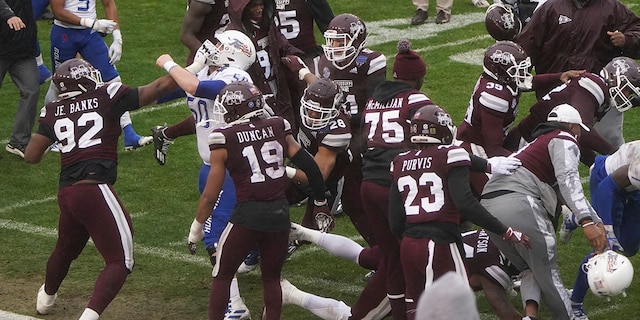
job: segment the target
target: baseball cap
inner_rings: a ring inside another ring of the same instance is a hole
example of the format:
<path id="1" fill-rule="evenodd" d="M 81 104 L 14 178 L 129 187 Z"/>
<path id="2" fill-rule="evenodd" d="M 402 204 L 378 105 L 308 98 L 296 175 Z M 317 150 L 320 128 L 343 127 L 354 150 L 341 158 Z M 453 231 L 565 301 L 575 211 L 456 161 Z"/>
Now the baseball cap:
<path id="1" fill-rule="evenodd" d="M 582 123 L 581 117 L 579 113 L 575 108 L 568 104 L 560 104 L 552 109 L 552 111 L 548 114 L 547 121 L 548 121 L 579 124 L 585 131 L 591 131 L 586 125 Z"/>

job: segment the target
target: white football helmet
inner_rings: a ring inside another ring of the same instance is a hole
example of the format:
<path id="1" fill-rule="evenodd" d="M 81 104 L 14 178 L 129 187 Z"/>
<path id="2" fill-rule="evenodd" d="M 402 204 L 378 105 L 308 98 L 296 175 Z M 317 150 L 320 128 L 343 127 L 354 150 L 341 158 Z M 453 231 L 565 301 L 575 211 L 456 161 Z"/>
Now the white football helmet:
<path id="1" fill-rule="evenodd" d="M 215 45 L 214 51 L 208 58 L 212 65 L 223 67 L 234 67 L 246 71 L 256 60 L 256 52 L 255 47 L 252 41 L 248 36 L 241 32 L 236 30 L 227 30 L 215 35 L 215 37 L 218 41 Z"/>
<path id="2" fill-rule="evenodd" d="M 633 266 L 628 258 L 614 251 L 608 250 L 600 254 L 596 255 L 588 260 L 584 267 L 587 274 L 588 283 L 591 290 L 596 296 L 606 297 L 615 296 L 620 294 L 624 294 L 625 289 L 631 284 L 633 277 Z"/>

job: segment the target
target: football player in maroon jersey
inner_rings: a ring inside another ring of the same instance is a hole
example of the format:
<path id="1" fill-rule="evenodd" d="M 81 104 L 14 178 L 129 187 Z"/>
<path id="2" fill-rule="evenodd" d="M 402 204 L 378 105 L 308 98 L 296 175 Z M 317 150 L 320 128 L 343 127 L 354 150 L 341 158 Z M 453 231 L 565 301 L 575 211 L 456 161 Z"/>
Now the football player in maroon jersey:
<path id="1" fill-rule="evenodd" d="M 547 121 L 538 126 L 534 133 L 535 140 L 516 152 L 514 156 L 522 162 L 522 167 L 515 170 L 513 176 L 493 175 L 484 188 L 481 203 L 485 207 L 502 222 L 523 230 L 531 238 L 532 250 L 525 250 L 502 239 L 499 233 L 488 230 L 492 240 L 504 255 L 520 270 L 531 270 L 533 277 L 523 278 L 521 288 L 523 301 L 540 299 L 524 293 L 534 287 L 554 319 L 570 319 L 572 315 L 570 300 L 559 273 L 559 269 L 556 244 L 556 231 L 550 217 L 554 215 L 560 194 L 576 217 L 592 247 L 596 252 L 601 253 L 608 245 L 603 226 L 600 218 L 584 196 L 578 170 L 580 153 L 577 142 L 581 134 L 581 130 L 589 131 L 588 127 L 584 124 L 578 111 L 567 103 L 554 107 L 547 117 Z M 534 318 L 537 314 L 525 314 Z M 554 190 L 555 183 L 559 191 Z"/>
<path id="2" fill-rule="evenodd" d="M 321 171 L 332 200 L 336 196 L 339 181 L 348 162 L 348 155 L 347 151 L 351 137 L 351 129 L 348 116 L 344 111 L 344 95 L 339 86 L 327 79 L 318 79 L 307 87 L 301 100 L 300 113 L 302 126 L 299 127 L 296 139 L 300 145 L 312 154 Z M 332 215 L 313 217 L 313 206 L 309 202 L 302 222 L 303 226 L 328 232 L 335 226 Z M 312 194 L 299 184 L 308 185 L 307 176 L 302 172 L 298 172 L 294 167 L 287 167 L 288 175 L 296 185 L 292 185 L 288 194 L 297 194 L 302 193 L 298 198 L 289 202 L 296 203 Z M 330 200 L 329 206 L 334 205 Z"/>
<path id="3" fill-rule="evenodd" d="M 236 271 L 251 249 L 257 247 L 260 253 L 266 319 L 271 320 L 279 319 L 282 307 L 280 276 L 287 251 L 290 224 L 289 205 L 285 195 L 286 188 L 290 184 L 284 163 L 285 156 L 306 173 L 313 193 L 315 215 L 329 213 L 325 196 L 325 187 L 322 175 L 312 156 L 295 141 L 288 120 L 277 116 L 265 118 L 264 97 L 256 86 L 247 82 L 233 82 L 221 90 L 216 101 L 217 108 L 227 125 L 212 132 L 209 137 L 211 167 L 205 188 L 201 196 L 196 215 L 189 232 L 189 248 L 191 253 L 195 253 L 195 243 L 203 239 L 202 226 L 216 203 L 227 169 L 236 187 L 236 206 L 218 244 L 216 262 L 212 273 L 214 277 L 209 302 L 209 319 L 223 319 L 229 296 L 229 287 Z"/>
<path id="4" fill-rule="evenodd" d="M 523 249 L 530 249 L 528 237 L 520 231 L 506 226 L 488 212 L 473 196 L 469 182 L 469 169 L 475 167 L 487 167 L 486 160 L 471 156 L 463 148 L 451 144 L 453 140 L 453 125 L 450 115 L 440 107 L 433 105 L 427 105 L 417 110 L 411 119 L 410 138 L 411 143 L 419 147 L 397 155 L 391 164 L 392 183 L 389 194 L 389 222 L 392 232 L 401 239 L 400 256 L 406 285 L 405 298 L 408 319 L 414 319 L 416 306 L 421 293 L 435 280 L 451 270 L 468 281 L 464 265 L 459 248 L 461 244 L 460 233 L 460 220 L 464 218 L 501 236 L 506 242 Z"/>
<path id="5" fill-rule="evenodd" d="M 529 109 L 530 114 L 523 118 L 518 125 L 511 130 L 505 140 L 505 147 L 515 151 L 522 144 L 533 140 L 533 132 L 537 125 L 544 122 L 548 113 L 557 105 L 566 103 L 574 106 L 584 120 L 584 124 L 591 128 L 603 118 L 610 108 L 616 108 L 620 113 L 640 104 L 640 67 L 636 61 L 627 57 L 617 57 L 605 66 L 599 75 L 587 72 L 572 80 L 558 86 L 551 90 Z M 580 136 L 579 143 L 581 154 L 581 161 L 588 166 L 593 164 L 597 153 L 602 154 L 611 154 L 616 151 L 617 147 L 612 145 L 595 130 L 586 131 Z"/>
<path id="6" fill-rule="evenodd" d="M 324 54 L 314 59 L 314 73 L 317 77 L 331 79 L 342 88 L 345 93 L 351 119 L 352 137 L 349 148 L 352 159 L 344 174 L 344 182 L 341 200 L 344 211 L 349 217 L 359 232 L 370 245 L 375 245 L 375 239 L 365 215 L 362 200 L 360 195 L 362 176 L 361 170 L 362 164 L 361 154 L 364 148 L 361 128 L 362 114 L 367 100 L 371 95 L 375 87 L 386 80 L 386 58 L 382 53 L 365 48 L 367 32 L 364 22 L 353 14 L 344 13 L 333 18 L 324 34 L 326 42 L 323 46 Z"/>
<path id="7" fill-rule="evenodd" d="M 75 58 L 66 61 L 56 68 L 52 81 L 60 94 L 60 99 L 47 104 L 41 111 L 39 129 L 26 148 L 25 161 L 29 163 L 39 163 L 46 150 L 53 142 L 58 141 L 60 147 L 61 159 L 58 199 L 60 210 L 59 233 L 56 246 L 48 261 L 45 281 L 38 293 L 36 311 L 41 314 L 49 313 L 56 299 L 58 290 L 68 271 L 71 264 L 81 253 L 90 237 L 104 259 L 106 265 L 97 280 L 90 300 L 80 319 L 97 319 L 117 294 L 134 266 L 131 218 L 112 187 L 116 180 L 117 172 L 117 144 L 121 131 L 119 118 L 123 113 L 152 103 L 160 96 L 177 87 L 170 76 L 165 76 L 145 86 L 133 88 L 119 82 L 103 84 L 100 72 L 85 60 Z"/>
<path id="8" fill-rule="evenodd" d="M 498 41 L 485 51 L 483 63 L 483 72 L 478 79 L 475 86 L 464 118 L 457 131 L 456 138 L 456 144 L 466 149 L 469 153 L 485 158 L 497 156 L 507 156 L 513 152 L 504 146 L 505 136 L 513 124 L 517 116 L 519 100 L 522 91 L 534 89 L 542 85 L 547 86 L 551 83 L 559 85 L 571 78 L 579 75 L 582 71 L 569 71 L 562 73 L 538 75 L 532 76 L 530 72 L 532 67 L 530 59 L 524 50 L 517 43 L 510 41 Z M 471 177 L 474 193 L 479 196 L 489 176 L 483 173 L 472 173 Z"/>
<path id="9" fill-rule="evenodd" d="M 427 96 L 419 91 L 422 86 L 426 72 L 426 65 L 421 56 L 411 49 L 411 43 L 407 40 L 401 40 L 398 44 L 398 50 L 393 67 L 393 81 L 385 81 L 376 88 L 366 104 L 363 113 L 363 134 L 366 134 L 366 148 L 363 152 L 362 161 L 362 173 L 361 196 L 368 221 L 382 254 L 385 273 L 386 288 L 395 319 L 403 318 L 406 314 L 403 294 L 405 290 L 400 261 L 400 247 L 398 239 L 390 230 L 388 218 L 389 210 L 389 188 L 392 179 L 389 173 L 389 166 L 395 156 L 409 149 L 409 122 L 414 113 L 423 106 L 434 104 Z"/>

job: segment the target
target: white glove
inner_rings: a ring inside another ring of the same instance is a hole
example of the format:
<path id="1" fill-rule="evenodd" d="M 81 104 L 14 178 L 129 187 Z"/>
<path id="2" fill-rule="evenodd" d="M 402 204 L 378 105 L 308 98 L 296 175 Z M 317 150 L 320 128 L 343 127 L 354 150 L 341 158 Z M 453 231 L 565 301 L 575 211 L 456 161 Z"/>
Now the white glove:
<path id="1" fill-rule="evenodd" d="M 195 244 L 200 241 L 203 240 L 204 236 L 203 227 L 203 223 L 198 222 L 195 218 L 190 227 L 190 232 L 188 238 L 188 244 L 189 250 L 191 254 L 195 254 L 195 250 L 196 248 Z"/>
<path id="2" fill-rule="evenodd" d="M 101 19 L 81 18 L 80 25 L 94 30 L 99 32 L 108 34 L 113 32 L 117 23 L 115 21 L 107 19 Z"/>
<path id="3" fill-rule="evenodd" d="M 215 52 L 215 45 L 208 40 L 205 40 L 201 46 L 198 49 L 195 54 L 194 59 L 191 65 L 184 68 L 192 74 L 195 74 L 201 70 L 205 67 L 213 64 L 212 59 L 210 59 L 211 55 Z"/>
<path id="4" fill-rule="evenodd" d="M 114 65 L 120 61 L 122 53 L 122 38 L 121 34 L 120 29 L 115 29 L 112 34 L 114 39 L 113 42 L 109 48 L 109 53 L 110 59 L 109 64 Z"/>
<path id="5" fill-rule="evenodd" d="M 486 160 L 490 163 L 490 173 L 495 174 L 512 175 L 516 169 L 522 165 L 520 160 L 514 157 L 495 156 Z"/>

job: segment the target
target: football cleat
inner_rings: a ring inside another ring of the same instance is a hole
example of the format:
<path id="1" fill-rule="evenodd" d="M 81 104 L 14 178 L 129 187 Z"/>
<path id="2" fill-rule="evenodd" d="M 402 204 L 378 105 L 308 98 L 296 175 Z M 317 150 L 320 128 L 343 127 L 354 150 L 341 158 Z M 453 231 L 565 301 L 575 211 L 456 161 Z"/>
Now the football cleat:
<path id="1" fill-rule="evenodd" d="M 583 304 L 582 303 L 576 304 L 572 303 L 571 305 L 572 309 L 573 320 L 588 320 L 587 314 L 585 312 L 583 308 Z"/>
<path id="2" fill-rule="evenodd" d="M 376 273 L 376 270 L 372 270 L 370 271 L 362 277 L 362 281 L 367 282 L 371 280 Z"/>
<path id="3" fill-rule="evenodd" d="M 238 269 L 237 273 L 241 274 L 250 272 L 256 269 L 259 263 L 259 253 L 257 249 L 252 249 Z"/>
<path id="4" fill-rule="evenodd" d="M 125 134 L 124 141 L 124 150 L 127 151 L 133 150 L 149 144 L 154 140 L 151 136 L 140 136 L 138 135 L 129 137 Z"/>
<path id="5" fill-rule="evenodd" d="M 164 130 L 166 130 L 167 126 L 166 124 L 162 126 L 156 126 L 151 129 L 152 133 L 152 137 L 154 145 L 156 162 L 161 165 L 165 165 L 166 161 L 166 157 L 169 145 L 174 142 L 170 139 L 166 138 L 164 134 Z"/>
<path id="6" fill-rule="evenodd" d="M 239 295 L 230 299 L 228 303 L 227 309 L 225 313 L 224 320 L 246 320 L 251 319 L 249 310 L 246 306 L 243 299 Z"/>
<path id="7" fill-rule="evenodd" d="M 37 313 L 41 315 L 45 315 L 49 313 L 54 304 L 57 297 L 57 293 L 53 295 L 49 295 L 44 291 L 45 285 L 43 284 L 40 288 L 38 292 L 37 297 L 36 309 Z"/>
<path id="8" fill-rule="evenodd" d="M 287 250 L 287 259 L 289 259 L 297 249 L 303 245 L 303 243 L 302 242 L 298 240 L 293 240 L 295 241 L 290 241 Z"/>
<path id="9" fill-rule="evenodd" d="M 578 226 L 578 224 L 575 220 L 575 215 L 571 212 L 569 208 L 563 205 L 562 208 L 563 222 L 560 229 L 559 234 L 559 238 L 561 242 L 566 244 L 570 241 L 572 234 Z"/>

